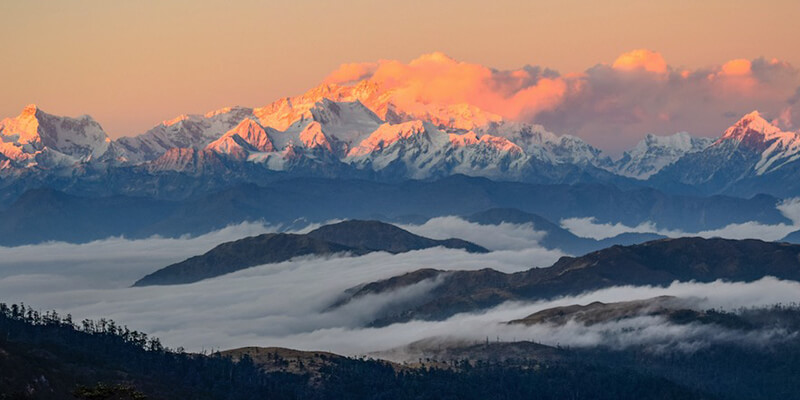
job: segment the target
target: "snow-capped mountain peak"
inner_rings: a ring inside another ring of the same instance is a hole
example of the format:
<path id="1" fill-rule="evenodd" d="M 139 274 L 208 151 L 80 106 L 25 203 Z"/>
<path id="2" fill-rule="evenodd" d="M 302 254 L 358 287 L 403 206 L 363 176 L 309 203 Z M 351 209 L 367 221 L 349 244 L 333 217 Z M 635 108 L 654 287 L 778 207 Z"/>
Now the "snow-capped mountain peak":
<path id="1" fill-rule="evenodd" d="M 51 115 L 41 110 L 38 106 L 32 104 L 25 107 L 18 117 L 6 118 L 0 121 L 0 150 L 7 158 L 18 161 L 28 161 L 38 156 L 49 158 L 48 154 L 52 155 L 60 160 L 59 164 L 81 162 L 100 157 L 109 149 L 111 141 L 100 125 L 94 119 L 86 115 L 75 118 Z"/>
<path id="2" fill-rule="evenodd" d="M 760 175 L 776 169 L 786 164 L 800 159 L 800 133 L 782 130 L 768 121 L 756 110 L 743 117 L 732 126 L 728 128 L 720 138 L 715 142 L 713 146 L 739 147 L 751 153 L 757 154 L 760 158 L 753 168 L 756 174 Z"/>
<path id="3" fill-rule="evenodd" d="M 323 131 L 322 125 L 318 121 L 313 121 L 306 126 L 306 127 L 299 135 L 300 142 L 307 148 L 312 149 L 318 148 L 327 150 L 329 152 L 333 152 L 333 148 L 328 138 Z"/>
<path id="4" fill-rule="evenodd" d="M 351 149 L 348 153 L 348 157 L 357 157 L 380 151 L 390 146 L 395 143 L 426 133 L 426 125 L 433 129 L 436 129 L 420 120 L 415 120 L 398 124 L 391 124 L 387 123 L 382 125 L 356 146 Z"/>
<path id="5" fill-rule="evenodd" d="M 714 139 L 693 137 L 686 132 L 681 132 L 668 136 L 659 136 L 648 134 L 631 150 L 624 153 L 622 157 L 614 163 L 612 171 L 621 175 L 639 179 L 646 179 L 658 172 L 665 167 L 675 162 L 686 154 L 702 151 L 712 143 Z"/>
<path id="6" fill-rule="evenodd" d="M 2 133 L 4 138 L 4 142 L 16 135 L 14 141 L 20 144 L 25 144 L 41 142 L 41 136 L 39 132 L 39 120 L 35 117 L 39 110 L 35 104 L 28 104 L 16 118 L 5 118 L 0 125 L 0 133 Z"/>
<path id="7" fill-rule="evenodd" d="M 501 121 L 499 122 L 491 122 L 477 130 L 481 133 L 505 138 L 517 145 L 529 156 L 544 162 L 555 164 L 591 165 L 602 167 L 611 162 L 602 156 L 602 151 L 594 147 L 577 137 L 569 135 L 560 136 L 548 131 L 540 125 L 519 122 Z"/>
<path id="8" fill-rule="evenodd" d="M 376 129 L 384 122 L 371 110 L 357 100 L 349 99 L 345 101 L 334 100 L 321 96 L 330 92 L 326 90 L 317 95 L 312 92 L 295 98 L 285 98 L 264 107 L 254 109 L 254 114 L 262 125 L 271 127 L 280 131 L 296 134 L 306 129 L 309 121 L 319 122 L 326 134 L 337 140 L 347 142 L 355 142 L 360 141 Z"/>
<path id="9" fill-rule="evenodd" d="M 254 114 L 252 109 L 241 107 L 231 107 L 210 112 L 203 115 L 182 115 L 167 121 L 165 121 L 139 136 L 119 138 L 116 142 L 124 153 L 125 157 L 133 163 L 137 163 L 156 159 L 172 148 L 185 148 L 202 149 L 239 124 L 244 119 Z"/>
<path id="10" fill-rule="evenodd" d="M 357 100 L 348 102 L 335 102 L 326 98 L 324 98 L 315 104 L 309 111 L 313 120 L 318 123 L 324 128 L 326 133 L 333 136 L 338 140 L 348 142 L 357 141 L 362 139 L 367 136 L 385 122 L 379 118 L 376 114 Z"/>
<path id="11" fill-rule="evenodd" d="M 265 129 L 259 124 L 251 118 L 245 118 L 238 125 L 227 132 L 221 137 L 208 145 L 206 149 L 212 150 L 221 154 L 233 154 L 235 155 L 246 154 L 250 152 L 269 152 L 276 151 L 271 139 Z"/>
<path id="12" fill-rule="evenodd" d="M 750 137 L 756 136 L 761 138 L 765 141 L 776 139 L 780 139 L 781 136 L 787 136 L 781 129 L 767 121 L 757 110 L 744 116 L 732 126 L 726 130 L 719 140 L 735 140 L 742 141 L 746 140 Z"/>
<path id="13" fill-rule="evenodd" d="M 675 181 L 692 185 L 706 185 L 717 190 L 730 190 L 736 182 L 743 181 L 754 182 L 760 176 L 773 173 L 785 166 L 800 161 L 800 134 L 796 132 L 786 132 L 770 123 L 759 112 L 750 112 L 724 131 L 722 136 L 697 154 L 688 153 L 679 160 L 659 173 L 660 180 Z M 783 170 L 788 176 L 792 176 L 793 167 Z M 775 176 L 786 176 L 779 174 Z"/>

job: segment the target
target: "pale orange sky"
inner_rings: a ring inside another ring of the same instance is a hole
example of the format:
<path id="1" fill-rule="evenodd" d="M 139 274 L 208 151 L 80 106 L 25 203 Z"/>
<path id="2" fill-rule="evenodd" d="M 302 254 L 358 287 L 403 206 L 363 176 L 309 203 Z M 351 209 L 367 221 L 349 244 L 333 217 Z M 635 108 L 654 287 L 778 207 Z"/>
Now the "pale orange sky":
<path id="1" fill-rule="evenodd" d="M 750 1 L 739 0 L 681 1 L 549 1 L 469 0 L 384 2 L 356 0 L 322 1 L 302 0 L 242 1 L 52 1 L 0 1 L 0 83 L 0 117 L 17 115 L 27 103 L 37 103 L 48 112 L 61 115 L 92 114 L 113 137 L 142 133 L 157 123 L 183 113 L 199 113 L 230 105 L 261 106 L 283 96 L 299 94 L 322 81 L 324 77 L 342 63 L 393 59 L 407 61 L 427 52 L 441 51 L 457 59 L 501 69 L 518 68 L 527 64 L 551 67 L 563 73 L 580 72 L 598 63 L 612 63 L 620 53 L 644 47 L 660 52 L 671 66 L 704 67 L 739 58 L 775 57 L 800 67 L 800 3 L 796 0 Z"/>

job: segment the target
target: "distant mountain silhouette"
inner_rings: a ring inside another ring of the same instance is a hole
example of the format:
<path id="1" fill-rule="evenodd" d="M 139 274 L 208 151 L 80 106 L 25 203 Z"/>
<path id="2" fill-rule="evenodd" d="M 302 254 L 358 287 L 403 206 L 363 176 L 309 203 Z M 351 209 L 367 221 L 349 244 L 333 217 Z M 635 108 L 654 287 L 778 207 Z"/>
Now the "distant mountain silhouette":
<path id="1" fill-rule="evenodd" d="M 396 226 L 378 221 L 370 221 L 350 220 L 334 224 L 323 226 L 308 233 L 310 237 L 358 249 L 363 249 L 369 251 L 384 251 L 392 253 L 399 253 L 439 246 L 450 248 L 462 249 L 474 253 L 487 253 L 487 249 L 464 240 L 458 239 L 435 240 L 413 234 Z"/>
<path id="2" fill-rule="evenodd" d="M 458 239 L 435 240 L 416 235 L 390 224 L 377 221 L 360 221 L 352 220 L 325 226 L 305 234 L 269 233 L 221 244 L 206 253 L 163 268 L 144 277 L 136 282 L 133 286 L 165 285 L 190 283 L 214 277 L 259 265 L 282 262 L 296 257 L 308 255 L 324 256 L 339 253 L 348 253 L 352 255 L 361 255 L 376 251 L 385 251 L 391 253 L 398 253 L 441 246 L 446 248 L 463 249 L 469 252 L 484 253 L 489 250 L 472 243 Z"/>
<path id="3" fill-rule="evenodd" d="M 789 233 L 785 237 L 781 239 L 781 241 L 796 244 L 800 244 L 800 230 Z"/>
<path id="4" fill-rule="evenodd" d="M 535 230 L 547 233 L 538 244 L 550 249 L 559 249 L 569 254 L 576 255 L 581 255 L 615 245 L 630 245 L 665 238 L 665 236 L 652 233 L 625 233 L 612 237 L 600 240 L 589 238 L 580 237 L 548 220 L 538 215 L 511 208 L 495 208 L 467 216 L 466 220 L 483 225 L 498 225 L 502 223 L 521 224 L 532 224 Z"/>
<path id="5" fill-rule="evenodd" d="M 781 279 L 800 280 L 800 245 L 749 240 L 706 239 L 700 238 L 680 238 L 659 240 L 631 246 L 615 246 L 579 257 L 563 257 L 549 268 L 535 268 L 522 272 L 508 274 L 490 269 L 471 271 L 445 271 L 425 269 L 360 286 L 349 291 L 333 307 L 339 306 L 364 295 L 388 292 L 426 280 L 442 276 L 443 281 L 431 290 L 426 297 L 413 299 L 413 303 L 398 306 L 383 313 L 372 324 L 379 325 L 414 319 L 442 319 L 457 313 L 485 309 L 509 300 L 539 300 L 580 293 L 620 285 L 668 285 L 675 281 L 711 282 L 719 279 L 731 281 L 753 281 L 770 275 Z"/>
<path id="6" fill-rule="evenodd" d="M 467 215 L 493 208 L 512 208 L 535 214 L 552 221 L 575 217 L 595 217 L 598 223 L 621 223 L 632 227 L 649 221 L 662 228 L 692 232 L 721 228 L 729 224 L 755 221 L 765 224 L 790 223 L 776 208 L 779 199 L 764 195 L 746 199 L 722 196 L 702 197 L 669 195 L 652 189 L 621 190 L 608 185 L 549 185 L 491 181 L 487 179 L 454 176 L 436 181 L 412 181 L 381 183 L 363 180 L 300 178 L 277 181 L 264 181 L 263 186 L 244 184 L 207 192 L 219 183 L 212 179 L 192 182 L 164 177 L 154 184 L 153 189 L 162 195 L 174 192 L 201 192 L 182 199 L 123 196 L 93 197 L 91 188 L 75 186 L 67 193 L 50 189 L 30 190 L 0 212 L 0 245 L 9 246 L 51 241 L 84 242 L 115 236 L 141 238 L 156 235 L 171 237 L 202 234 L 246 221 L 286 225 L 296 224 L 298 220 L 321 222 L 337 219 L 372 219 L 383 215 L 386 222 L 411 216 L 416 221 L 445 215 Z"/>

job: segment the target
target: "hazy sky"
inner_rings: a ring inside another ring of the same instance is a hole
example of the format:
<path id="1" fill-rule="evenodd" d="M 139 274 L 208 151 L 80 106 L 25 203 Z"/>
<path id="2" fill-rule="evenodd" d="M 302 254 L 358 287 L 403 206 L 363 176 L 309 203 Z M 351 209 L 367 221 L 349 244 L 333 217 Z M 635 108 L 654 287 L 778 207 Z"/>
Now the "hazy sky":
<path id="1" fill-rule="evenodd" d="M 52 1 L 0 1 L 0 82 L 0 116 L 16 116 L 25 104 L 36 103 L 48 112 L 61 115 L 92 114 L 113 137 L 140 133 L 157 123 L 183 113 L 199 113 L 229 105 L 262 106 L 282 96 L 299 94 L 319 83 L 342 63 L 395 59 L 407 62 L 425 53 L 441 51 L 458 60 L 500 69 L 516 69 L 528 64 L 553 68 L 564 74 L 584 71 L 599 63 L 613 63 L 619 54 L 642 47 L 660 52 L 671 67 L 698 69 L 722 64 L 731 59 L 776 58 L 800 67 L 800 4 L 795 0 L 751 1 L 740 0 L 708 1 L 549 1 L 471 0 L 386 2 L 354 0 L 324 1 L 309 0 L 233 1 Z"/>

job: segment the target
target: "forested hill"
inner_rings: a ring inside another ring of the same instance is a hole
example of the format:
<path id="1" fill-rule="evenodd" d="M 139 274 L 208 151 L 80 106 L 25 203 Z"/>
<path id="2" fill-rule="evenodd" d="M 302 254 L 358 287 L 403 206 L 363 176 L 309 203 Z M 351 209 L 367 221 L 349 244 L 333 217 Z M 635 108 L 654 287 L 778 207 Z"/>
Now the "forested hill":
<path id="1" fill-rule="evenodd" d="M 73 322 L 70 316 L 60 316 L 54 312 L 41 313 L 27 307 L 1 304 L 0 309 L 0 399 L 298 399 L 491 399 L 495 398 L 572 399 L 705 399 L 709 398 L 663 379 L 645 376 L 624 368 L 597 367 L 576 363 L 548 365 L 532 360 L 526 362 L 525 368 L 500 364 L 463 365 L 453 369 L 395 368 L 385 362 L 334 357 L 319 372 L 318 380 L 311 384 L 308 371 L 263 371 L 248 357 L 241 357 L 235 362 L 223 356 L 185 353 L 178 349 L 167 349 L 156 339 L 108 320 Z"/>

